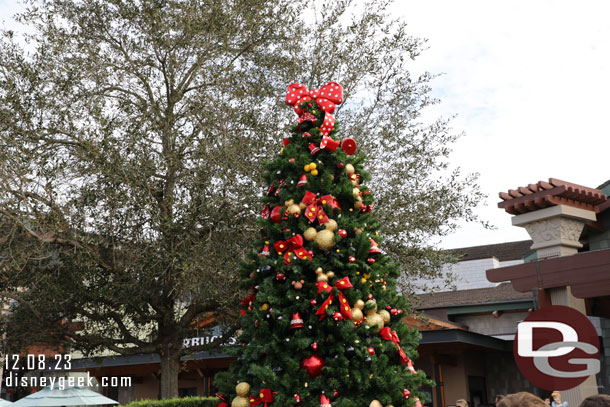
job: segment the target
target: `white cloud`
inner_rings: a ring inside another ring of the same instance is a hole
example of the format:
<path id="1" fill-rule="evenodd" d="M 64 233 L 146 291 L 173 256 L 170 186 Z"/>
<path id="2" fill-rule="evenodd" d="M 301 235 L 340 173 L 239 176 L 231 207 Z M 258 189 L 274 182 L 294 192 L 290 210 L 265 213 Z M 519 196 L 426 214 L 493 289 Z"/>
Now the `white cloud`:
<path id="1" fill-rule="evenodd" d="M 497 208 L 498 192 L 553 177 L 595 188 L 610 176 L 603 154 L 610 146 L 609 127 L 606 119 L 610 92 L 610 78 L 607 74 L 610 60 L 610 26 L 606 23 L 610 4 L 605 2 L 576 2 L 540 1 L 533 2 L 445 1 L 413 1 L 401 1 L 397 5 L 407 21 L 413 35 L 428 38 L 429 49 L 415 61 L 413 68 L 416 73 L 424 70 L 445 74 L 433 82 L 433 94 L 444 101 L 429 114 L 459 115 L 453 123 L 454 130 L 467 133 L 456 145 L 452 162 L 467 171 L 481 173 L 480 184 L 490 197 L 480 209 L 481 216 L 500 227 L 492 233 L 472 224 L 441 243 L 446 248 L 491 243 L 530 238 L 523 230 L 510 226 L 510 216 Z"/>

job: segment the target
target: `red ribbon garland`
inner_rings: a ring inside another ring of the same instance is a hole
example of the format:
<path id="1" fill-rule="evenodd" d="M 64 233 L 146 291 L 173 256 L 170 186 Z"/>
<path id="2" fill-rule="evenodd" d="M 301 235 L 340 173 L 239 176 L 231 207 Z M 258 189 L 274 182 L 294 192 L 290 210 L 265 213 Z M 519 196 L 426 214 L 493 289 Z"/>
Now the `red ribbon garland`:
<path id="1" fill-rule="evenodd" d="M 318 199 L 316 198 L 316 194 L 309 191 L 307 191 L 301 202 L 307 205 L 305 212 L 305 216 L 310 222 L 314 222 L 316 218 L 321 225 L 329 221 L 328 217 L 325 213 L 323 209 L 323 205 L 327 204 L 331 206 L 332 209 L 338 208 L 339 210 L 341 209 L 338 203 L 332 195 L 326 195 Z"/>
<path id="2" fill-rule="evenodd" d="M 321 136 L 328 136 L 334 127 L 335 119 L 331 114 L 335 111 L 336 105 L 343 103 L 343 89 L 341 85 L 336 82 L 330 82 L 319 89 L 314 89 L 308 90 L 305 85 L 298 83 L 293 83 L 288 86 L 286 97 L 286 103 L 294 107 L 295 112 L 301 117 L 305 111 L 298 106 L 302 103 L 313 99 L 326 114 L 322 125 L 320 129 Z M 305 118 L 298 118 L 302 122 Z"/>
<path id="3" fill-rule="evenodd" d="M 224 396 L 219 393 L 216 393 L 216 396 L 221 400 L 221 404 L 220 402 L 217 407 L 229 407 L 228 400 Z"/>
<path id="4" fill-rule="evenodd" d="M 390 340 L 395 344 L 398 349 L 399 354 L 402 364 L 406 364 L 411 373 L 417 374 L 417 372 L 414 368 L 411 360 L 405 353 L 400 346 L 400 341 L 396 332 L 397 331 L 393 331 L 388 327 L 384 327 L 380 332 L 381 337 L 385 340 Z"/>
<path id="5" fill-rule="evenodd" d="M 271 389 L 265 388 L 267 389 L 261 389 L 259 395 L 259 397 L 250 396 L 249 401 L 249 403 L 251 407 L 258 406 L 263 403 L 265 407 L 268 407 L 268 404 L 273 402 L 274 400 L 274 394 L 278 393 L 276 392 L 272 392 Z"/>
<path id="6" fill-rule="evenodd" d="M 303 260 L 306 259 L 311 260 L 312 258 L 309 252 L 303 248 L 303 240 L 302 235 L 298 234 L 285 241 L 279 241 L 274 243 L 274 247 L 278 254 L 281 255 L 284 253 L 284 264 L 290 265 L 292 260 L 292 253 L 294 253 L 298 258 Z"/>
<path id="7" fill-rule="evenodd" d="M 347 300 L 343 294 L 342 291 L 353 287 L 348 277 L 345 277 L 335 283 L 334 286 L 339 291 L 338 293 L 340 305 L 340 312 L 345 319 L 352 319 L 351 313 L 351 309 Z M 320 321 L 326 316 L 326 309 L 331 305 L 335 295 L 328 283 L 322 281 L 315 284 L 318 286 L 318 294 L 325 292 L 331 292 L 329 296 L 322 304 L 317 311 L 315 315 L 320 315 Z"/>

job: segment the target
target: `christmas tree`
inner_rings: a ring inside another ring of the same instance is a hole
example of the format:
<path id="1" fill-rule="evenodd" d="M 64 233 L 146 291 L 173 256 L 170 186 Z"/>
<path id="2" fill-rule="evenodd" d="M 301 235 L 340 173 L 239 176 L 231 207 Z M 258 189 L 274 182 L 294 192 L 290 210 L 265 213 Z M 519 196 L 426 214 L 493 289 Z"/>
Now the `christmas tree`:
<path id="1" fill-rule="evenodd" d="M 347 407 L 415 406 L 419 404 L 417 389 L 430 383 L 423 372 L 414 370 L 412 359 L 420 335 L 400 321 L 407 303 L 396 287 L 400 266 L 383 253 L 378 232 L 381 226 L 372 213 L 374 198 L 366 183 L 371 178 L 363 167 L 363 155 L 355 156 L 357 145 L 354 139 L 337 140 L 338 126 L 333 116 L 336 106 L 343 102 L 343 87 L 334 81 L 318 89 L 308 90 L 306 86 L 294 83 L 287 88 L 286 103 L 294 107 L 298 117 L 278 156 L 264 165 L 268 189 L 263 199 L 264 206 L 259 223 L 262 236 L 241 268 L 242 288 L 251 291 L 242 303 L 240 347 L 234 351 L 238 357 L 229 370 L 216 376 L 215 385 L 223 402 L 220 407 L 276 406 Z"/>

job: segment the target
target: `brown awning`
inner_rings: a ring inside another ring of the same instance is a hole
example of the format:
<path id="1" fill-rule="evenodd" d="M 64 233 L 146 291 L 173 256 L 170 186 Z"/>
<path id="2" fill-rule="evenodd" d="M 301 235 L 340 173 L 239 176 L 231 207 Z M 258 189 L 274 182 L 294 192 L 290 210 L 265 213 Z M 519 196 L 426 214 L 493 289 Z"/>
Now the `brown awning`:
<path id="1" fill-rule="evenodd" d="M 574 255 L 540 260 L 512 266 L 490 269 L 486 271 L 487 279 L 492 282 L 511 281 L 514 289 L 523 292 L 529 291 L 535 288 L 550 288 L 566 286 L 571 286 L 572 294 L 579 298 L 590 298 L 610 295 L 610 249 L 579 253 Z"/>

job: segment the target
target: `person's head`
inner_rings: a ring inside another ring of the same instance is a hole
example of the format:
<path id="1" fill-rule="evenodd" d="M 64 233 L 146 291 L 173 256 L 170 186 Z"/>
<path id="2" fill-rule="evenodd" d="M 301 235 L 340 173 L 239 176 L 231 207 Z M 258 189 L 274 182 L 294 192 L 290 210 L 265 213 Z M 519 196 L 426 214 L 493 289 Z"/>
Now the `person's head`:
<path id="1" fill-rule="evenodd" d="M 544 401 L 538 397 L 530 393 L 526 392 L 518 392 L 520 393 L 510 394 L 501 399 L 497 404 L 496 407 L 545 407 Z"/>
<path id="2" fill-rule="evenodd" d="M 495 396 L 495 401 L 493 402 L 498 403 L 503 397 L 504 399 L 504 395 L 499 394 Z"/>
<path id="3" fill-rule="evenodd" d="M 555 391 L 551 393 L 551 396 L 555 402 L 559 403 L 561 400 L 561 394 L 557 391 Z"/>
<path id="4" fill-rule="evenodd" d="M 544 402 L 546 406 L 550 406 L 551 405 L 550 402 L 550 398 L 548 397 L 547 396 L 544 400 Z"/>
<path id="5" fill-rule="evenodd" d="M 456 407 L 469 407 L 469 403 L 465 400 L 464 399 L 460 399 L 456 401 Z"/>
<path id="6" fill-rule="evenodd" d="M 599 395 L 594 395 L 586 398 L 580 405 L 579 407 L 610 407 L 610 397 L 609 395 L 601 394 L 597 394 Z"/>

